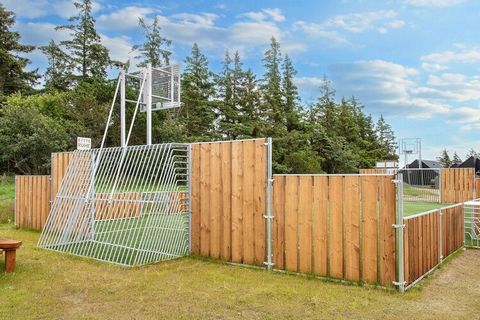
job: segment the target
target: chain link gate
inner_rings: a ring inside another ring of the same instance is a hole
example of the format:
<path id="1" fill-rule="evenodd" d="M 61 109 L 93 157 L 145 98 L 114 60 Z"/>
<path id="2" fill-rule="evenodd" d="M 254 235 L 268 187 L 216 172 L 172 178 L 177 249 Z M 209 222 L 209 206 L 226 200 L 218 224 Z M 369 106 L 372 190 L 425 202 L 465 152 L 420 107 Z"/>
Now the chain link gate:
<path id="1" fill-rule="evenodd" d="M 164 144 L 133 146 L 75 151 L 59 191 L 54 200 L 52 208 L 38 243 L 39 247 L 95 259 L 120 265 L 129 266 L 141 265 L 182 256 L 190 252 L 190 144 Z"/>

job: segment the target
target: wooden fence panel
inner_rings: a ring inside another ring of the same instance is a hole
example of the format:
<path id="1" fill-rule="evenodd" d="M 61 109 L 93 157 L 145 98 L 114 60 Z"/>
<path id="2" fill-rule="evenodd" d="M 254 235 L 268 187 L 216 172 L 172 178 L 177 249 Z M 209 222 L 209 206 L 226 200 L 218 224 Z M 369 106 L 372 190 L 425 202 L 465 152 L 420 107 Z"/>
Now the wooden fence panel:
<path id="1" fill-rule="evenodd" d="M 73 157 L 74 152 L 55 152 L 57 153 L 52 153 L 51 158 L 51 187 L 52 195 L 51 200 L 53 200 L 58 192 L 59 189 L 64 176 L 68 166 L 70 162 Z"/>
<path id="2" fill-rule="evenodd" d="M 466 201 L 471 200 L 475 197 L 474 189 L 475 187 L 475 183 L 474 179 L 475 177 L 473 168 L 441 168 L 441 203 L 458 203 Z"/>
<path id="3" fill-rule="evenodd" d="M 15 176 L 15 216 L 16 226 L 23 228 L 39 229 L 43 228 L 50 209 L 50 176 L 46 175 L 39 175 L 35 176 Z"/>
<path id="4" fill-rule="evenodd" d="M 463 246 L 463 204 L 453 206 L 432 211 L 404 218 L 405 229 L 404 232 L 404 255 L 405 281 L 409 284 L 420 278 L 436 266 L 446 257 Z M 439 255 L 441 250 L 442 256 Z M 453 175 L 456 173 L 448 173 Z M 442 240 L 440 244 L 440 237 Z"/>
<path id="5" fill-rule="evenodd" d="M 395 278 L 395 234 L 392 225 L 395 221 L 395 186 L 392 181 L 392 176 L 366 176 L 356 175 L 352 176 L 322 175 L 275 175 L 273 191 L 274 224 L 273 245 L 275 268 L 356 281 L 362 280 L 369 283 L 378 283 L 389 287 Z M 285 256 L 285 262 L 281 259 Z"/>
<path id="6" fill-rule="evenodd" d="M 210 257 L 223 259 L 227 261 L 259 265 L 263 265 L 265 258 L 265 231 L 264 218 L 266 203 L 266 186 L 267 182 L 266 169 L 266 139 L 232 141 L 192 144 L 192 170 L 191 185 L 192 197 L 191 201 L 192 219 L 192 252 Z"/>
<path id="7" fill-rule="evenodd" d="M 480 197 L 480 178 L 476 178 L 475 181 L 475 199 L 479 199 Z"/>

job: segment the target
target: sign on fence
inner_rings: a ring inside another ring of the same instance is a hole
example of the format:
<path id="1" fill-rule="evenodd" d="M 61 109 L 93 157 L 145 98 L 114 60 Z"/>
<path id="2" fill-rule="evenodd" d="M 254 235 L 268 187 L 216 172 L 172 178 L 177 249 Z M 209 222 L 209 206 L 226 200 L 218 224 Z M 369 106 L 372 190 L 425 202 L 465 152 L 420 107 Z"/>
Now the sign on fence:
<path id="1" fill-rule="evenodd" d="M 91 149 L 91 138 L 81 137 L 77 137 L 77 150 L 87 150 Z"/>

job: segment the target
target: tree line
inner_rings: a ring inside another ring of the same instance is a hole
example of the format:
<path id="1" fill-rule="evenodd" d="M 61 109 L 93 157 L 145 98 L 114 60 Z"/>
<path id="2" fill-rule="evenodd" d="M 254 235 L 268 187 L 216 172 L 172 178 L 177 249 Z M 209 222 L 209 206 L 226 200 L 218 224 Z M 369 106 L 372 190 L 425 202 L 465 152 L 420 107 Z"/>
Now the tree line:
<path id="1" fill-rule="evenodd" d="M 318 100 L 309 104 L 302 104 L 295 81 L 296 71 L 290 55 L 282 53 L 280 43 L 272 36 L 270 45 L 263 53 L 263 73 L 259 76 L 244 64 L 238 51 L 225 53 L 221 69 L 216 73 L 210 69 L 208 59 L 197 44 L 193 44 L 190 55 L 185 58 L 181 75 L 182 107 L 176 112 L 158 111 L 153 113 L 153 143 L 185 142 L 273 137 L 273 171 L 280 173 L 355 173 L 360 168 L 371 168 L 378 160 L 397 160 L 395 138 L 391 127 L 382 116 L 376 121 L 364 111 L 362 104 L 354 97 L 337 99 L 331 83 L 326 77 L 318 90 Z M 11 29 L 15 21 L 15 15 L 0 5 L 0 36 L 6 40 L 0 51 L 0 140 L 1 145 L 0 164 L 2 171 L 29 174 L 46 173 L 49 169 L 51 152 L 73 150 L 77 136 L 91 137 L 95 146 L 99 146 L 117 81 L 107 79 L 107 72 L 112 68 L 130 68 L 130 61 L 113 61 L 96 30 L 91 0 L 74 3 L 78 13 L 69 19 L 68 25 L 60 25 L 56 29 L 69 31 L 68 39 L 57 43 L 52 40 L 45 46 L 39 48 L 48 59 L 48 67 L 41 77 L 37 70 L 25 71 L 30 61 L 23 55 L 34 50 L 33 46 L 20 44 L 20 35 Z M 131 48 L 140 54 L 135 59 L 140 67 L 150 63 L 155 67 L 169 65 L 172 41 L 163 36 L 157 18 L 150 24 L 140 18 L 139 25 L 144 35 L 144 42 Z M 145 144 L 145 114 L 141 113 L 137 117 L 130 144 Z M 117 111 L 111 123 L 106 143 L 110 146 L 119 146 L 119 116 Z M 127 112 L 127 122 L 132 116 L 131 107 Z M 40 79 L 44 86 L 38 88 Z"/>

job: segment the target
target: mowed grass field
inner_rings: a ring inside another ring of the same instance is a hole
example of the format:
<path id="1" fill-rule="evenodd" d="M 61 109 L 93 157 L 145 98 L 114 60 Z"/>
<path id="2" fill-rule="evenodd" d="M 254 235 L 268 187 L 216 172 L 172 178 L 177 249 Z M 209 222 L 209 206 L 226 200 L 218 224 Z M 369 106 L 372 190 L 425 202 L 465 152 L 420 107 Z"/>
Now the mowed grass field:
<path id="1" fill-rule="evenodd" d="M 137 268 L 123 268 L 96 261 L 39 249 L 35 246 L 40 233 L 15 229 L 11 224 L 0 224 L 0 236 L 24 240 L 24 244 L 17 254 L 17 273 L 7 274 L 0 272 L 0 319 L 215 319 L 453 319 L 474 319 L 480 316 L 480 275 L 477 271 L 480 260 L 480 250 L 467 250 L 445 264 L 417 287 L 403 295 L 393 290 L 327 282 L 312 277 L 287 274 L 231 265 L 199 258 L 184 258 Z M 0 271 L 4 267 L 1 260 Z"/>
<path id="2" fill-rule="evenodd" d="M 416 201 L 404 201 L 404 216 L 408 216 L 413 215 L 419 213 L 425 212 L 430 210 L 437 209 L 451 205 L 452 204 L 443 204 L 434 202 Z"/>

